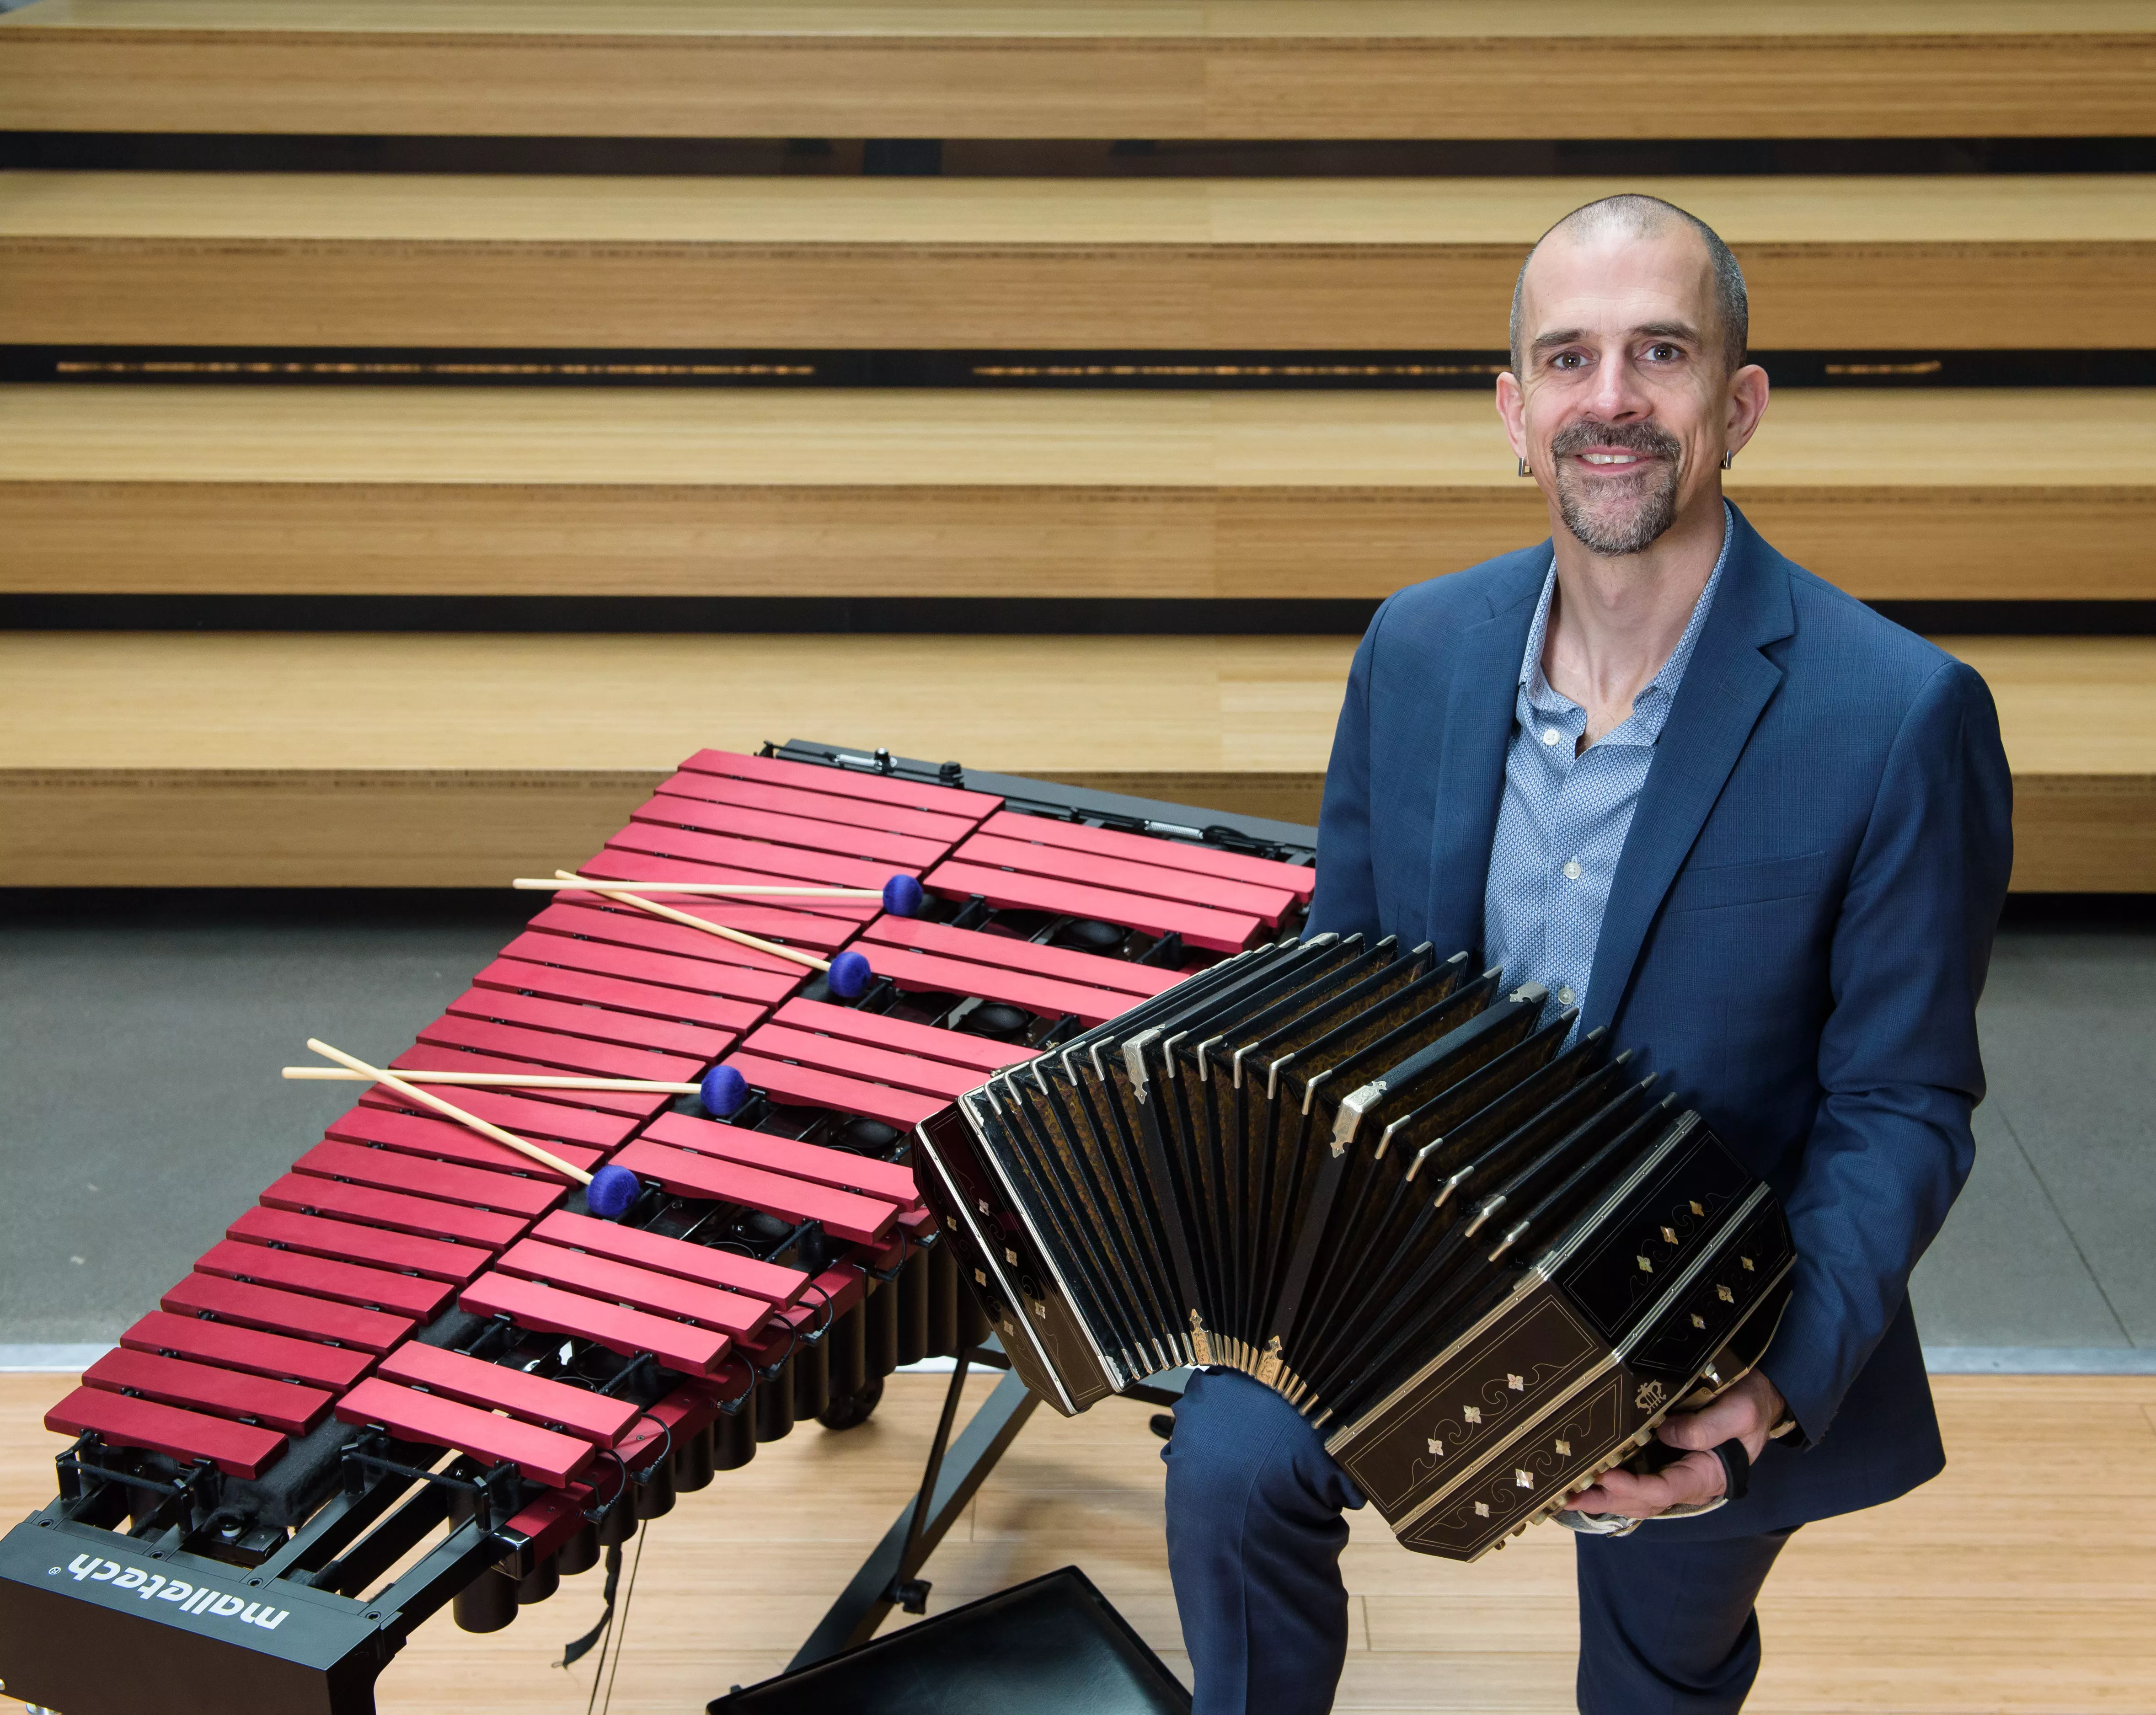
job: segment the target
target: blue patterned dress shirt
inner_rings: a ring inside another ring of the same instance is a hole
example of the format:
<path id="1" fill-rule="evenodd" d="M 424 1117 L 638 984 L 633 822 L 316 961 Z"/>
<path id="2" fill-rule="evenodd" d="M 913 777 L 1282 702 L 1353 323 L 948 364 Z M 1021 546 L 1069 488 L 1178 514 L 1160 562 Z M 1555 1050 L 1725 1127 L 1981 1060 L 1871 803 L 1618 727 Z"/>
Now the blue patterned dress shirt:
<path id="1" fill-rule="evenodd" d="M 1551 992 L 1546 1017 L 1584 1004 L 1602 920 L 1615 871 L 1658 740 L 1719 583 L 1733 533 L 1725 501 L 1723 542 L 1717 562 L 1671 655 L 1635 699 L 1630 716 L 1581 753 L 1577 748 L 1586 726 L 1586 711 L 1549 686 L 1542 661 L 1557 574 L 1553 556 L 1528 637 L 1519 674 L 1515 730 L 1507 748 L 1504 790 L 1485 887 L 1484 963 L 1502 966 L 1508 981 L 1540 980 Z"/>

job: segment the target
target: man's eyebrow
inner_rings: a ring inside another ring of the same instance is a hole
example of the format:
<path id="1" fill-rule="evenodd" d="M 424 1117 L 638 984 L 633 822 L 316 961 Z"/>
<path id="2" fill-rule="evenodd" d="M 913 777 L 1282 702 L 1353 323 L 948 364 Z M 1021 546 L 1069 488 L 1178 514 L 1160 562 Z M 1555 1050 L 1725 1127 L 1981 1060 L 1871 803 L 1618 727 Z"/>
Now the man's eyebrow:
<path id="1" fill-rule="evenodd" d="M 1556 347 L 1576 342 L 1584 337 L 1584 330 L 1568 329 L 1552 331 L 1537 336 L 1531 342 L 1530 350 L 1537 354 Z"/>

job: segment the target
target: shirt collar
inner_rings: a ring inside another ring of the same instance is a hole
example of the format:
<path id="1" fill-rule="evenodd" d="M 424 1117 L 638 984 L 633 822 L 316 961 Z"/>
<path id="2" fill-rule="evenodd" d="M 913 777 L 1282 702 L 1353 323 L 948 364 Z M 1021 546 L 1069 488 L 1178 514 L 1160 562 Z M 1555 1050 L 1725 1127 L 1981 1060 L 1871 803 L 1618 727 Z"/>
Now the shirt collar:
<path id="1" fill-rule="evenodd" d="M 1723 539 L 1717 558 L 1680 638 L 1662 666 L 1635 698 L 1633 715 L 1605 737 L 1651 743 L 1656 740 L 1697 642 L 1722 575 L 1734 532 L 1730 506 L 1725 499 Z M 1578 706 L 1548 685 L 1542 666 L 1550 611 L 1556 587 L 1556 560 L 1553 553 L 1524 650 L 1518 683 L 1527 701 L 1543 708 L 1573 709 Z"/>

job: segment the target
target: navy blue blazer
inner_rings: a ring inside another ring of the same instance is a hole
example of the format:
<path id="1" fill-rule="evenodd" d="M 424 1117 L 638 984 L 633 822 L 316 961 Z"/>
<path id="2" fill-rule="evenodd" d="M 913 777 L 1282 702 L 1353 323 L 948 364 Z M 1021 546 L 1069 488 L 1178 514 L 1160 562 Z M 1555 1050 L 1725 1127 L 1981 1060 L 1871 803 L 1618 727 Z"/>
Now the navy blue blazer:
<path id="1" fill-rule="evenodd" d="M 1940 1227 L 1974 1158 L 1970 1116 L 1984 1088 L 1974 1018 L 2010 870 L 2010 779 L 1988 688 L 1975 672 L 1780 556 L 1738 514 L 1722 583 L 1660 739 L 1614 880 L 1593 965 L 1582 1028 L 1608 1024 L 1784 1197 L 1799 1254 L 1794 1297 L 1762 1367 L 1791 1404 L 1800 1433 L 1769 1446 L 1743 1502 L 1654 1529 L 1720 1537 L 1771 1530 L 1891 1499 L 1938 1472 L 1945 1460 L 1905 1287 L 1912 1266 Z M 1552 547 L 1549 542 L 1396 593 L 1381 606 L 1356 655 L 1326 780 L 1311 928 L 1433 942 L 1442 952 L 1477 947 L 1519 670 Z"/>

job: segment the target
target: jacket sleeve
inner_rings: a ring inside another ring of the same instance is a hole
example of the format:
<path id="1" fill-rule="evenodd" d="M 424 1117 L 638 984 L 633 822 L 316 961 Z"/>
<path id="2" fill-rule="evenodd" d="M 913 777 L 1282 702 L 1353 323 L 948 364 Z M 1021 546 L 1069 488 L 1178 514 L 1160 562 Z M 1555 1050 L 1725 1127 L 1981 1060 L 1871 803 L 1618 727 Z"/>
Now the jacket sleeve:
<path id="1" fill-rule="evenodd" d="M 1392 598 L 1380 605 L 1355 654 L 1325 778 L 1318 834 L 1317 878 L 1306 932 L 1377 934 L 1378 920 L 1371 853 L 1370 778 L 1370 698 L 1374 653 Z"/>
<path id="2" fill-rule="evenodd" d="M 1830 1005 L 1818 1054 L 1822 1098 L 1786 1205 L 1797 1250 L 1794 1297 L 1762 1367 L 1788 1400 L 1805 1442 L 1817 1441 L 1905 1298 L 1909 1272 L 1938 1232 L 1969 1171 L 1974 1149 L 1969 1117 L 1984 1090 L 1974 1019 L 2011 865 L 2011 781 L 1991 697 L 1980 676 L 1960 662 L 1946 662 L 1922 685 L 1892 744 L 1849 880 L 1830 952 Z"/>

